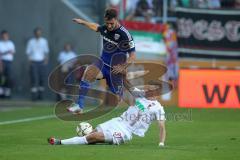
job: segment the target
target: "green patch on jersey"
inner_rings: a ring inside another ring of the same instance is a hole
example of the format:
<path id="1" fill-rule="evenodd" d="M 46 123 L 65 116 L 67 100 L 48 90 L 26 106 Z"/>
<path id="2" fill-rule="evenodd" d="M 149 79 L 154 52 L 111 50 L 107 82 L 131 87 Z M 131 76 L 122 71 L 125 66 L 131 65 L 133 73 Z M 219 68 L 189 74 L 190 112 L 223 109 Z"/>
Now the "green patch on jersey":
<path id="1" fill-rule="evenodd" d="M 136 104 L 135 105 L 142 111 L 146 110 L 145 109 L 144 105 L 138 100 L 136 100 Z"/>

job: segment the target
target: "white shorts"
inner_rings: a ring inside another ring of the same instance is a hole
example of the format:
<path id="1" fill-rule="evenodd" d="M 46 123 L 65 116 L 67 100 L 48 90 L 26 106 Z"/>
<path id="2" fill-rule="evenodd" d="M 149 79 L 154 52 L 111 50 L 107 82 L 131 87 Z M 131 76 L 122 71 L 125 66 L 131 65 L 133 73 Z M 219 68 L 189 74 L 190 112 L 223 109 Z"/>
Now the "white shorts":
<path id="1" fill-rule="evenodd" d="M 103 132 L 105 139 L 106 142 L 119 145 L 119 144 L 123 143 L 132 139 L 132 133 L 127 130 L 124 125 L 121 121 L 121 118 L 114 118 L 110 120 L 101 124 L 99 124 L 96 128 L 98 132 Z"/>

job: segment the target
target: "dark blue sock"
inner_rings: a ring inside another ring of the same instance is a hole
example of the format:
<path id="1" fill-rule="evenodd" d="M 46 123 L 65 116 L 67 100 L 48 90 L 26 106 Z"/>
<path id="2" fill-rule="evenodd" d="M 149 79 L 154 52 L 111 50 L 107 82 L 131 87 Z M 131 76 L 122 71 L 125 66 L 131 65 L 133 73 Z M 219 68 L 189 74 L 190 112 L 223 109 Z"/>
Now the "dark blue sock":
<path id="1" fill-rule="evenodd" d="M 87 95 L 88 90 L 90 86 L 90 83 L 86 81 L 80 81 L 80 88 L 78 102 L 77 102 L 80 108 L 83 109 L 84 107 L 85 96 Z"/>

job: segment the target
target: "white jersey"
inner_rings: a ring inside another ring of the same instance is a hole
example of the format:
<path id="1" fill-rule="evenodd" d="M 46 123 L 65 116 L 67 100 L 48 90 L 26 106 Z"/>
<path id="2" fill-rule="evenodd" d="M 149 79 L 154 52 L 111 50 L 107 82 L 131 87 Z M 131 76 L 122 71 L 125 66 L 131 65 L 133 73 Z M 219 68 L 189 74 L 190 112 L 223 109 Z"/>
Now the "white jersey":
<path id="1" fill-rule="evenodd" d="M 48 53 L 49 53 L 49 49 L 48 42 L 45 38 L 41 37 L 37 39 L 35 38 L 30 39 L 27 45 L 27 47 L 26 52 L 28 56 L 31 61 L 35 61 L 40 62 L 38 61 L 43 61 Z"/>
<path id="2" fill-rule="evenodd" d="M 67 52 L 65 51 L 61 51 L 59 54 L 58 58 L 58 62 L 61 64 L 63 64 L 68 61 L 76 57 L 77 57 L 76 53 L 72 51 Z"/>
<path id="3" fill-rule="evenodd" d="M 8 52 L 9 51 L 13 51 L 11 52 L 15 53 L 15 47 L 14 43 L 10 40 L 6 40 L 8 41 L 0 41 L 0 53 Z M 13 61 L 13 54 L 8 54 L 4 55 L 0 55 L 0 59 L 8 61 Z"/>
<path id="4" fill-rule="evenodd" d="M 165 113 L 163 108 L 160 103 L 156 100 L 149 100 L 145 98 L 138 98 L 136 99 L 136 103 L 134 106 L 130 106 L 127 111 L 124 112 L 120 117 L 122 120 L 122 122 L 129 132 L 141 137 L 144 137 L 145 133 L 148 129 L 152 122 L 156 120 L 165 120 Z"/>
<path id="5" fill-rule="evenodd" d="M 103 132 L 105 139 L 105 141 L 110 143 L 117 144 L 125 143 L 126 141 L 130 141 L 132 138 L 132 134 L 143 137 L 148 129 L 152 122 L 156 120 L 165 120 L 165 113 L 163 108 L 159 102 L 155 100 L 148 100 L 145 98 L 138 98 L 137 100 L 136 98 L 136 103 L 134 106 L 130 106 L 127 111 L 126 111 L 119 117 L 114 118 L 110 120 L 98 125 L 96 128 L 98 132 Z"/>

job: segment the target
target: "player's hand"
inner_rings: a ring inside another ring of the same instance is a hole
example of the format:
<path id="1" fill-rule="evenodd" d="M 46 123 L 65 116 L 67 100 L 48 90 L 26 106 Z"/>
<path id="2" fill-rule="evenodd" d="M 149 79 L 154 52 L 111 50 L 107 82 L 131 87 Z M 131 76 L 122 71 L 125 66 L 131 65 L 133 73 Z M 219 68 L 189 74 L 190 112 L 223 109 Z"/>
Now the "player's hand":
<path id="1" fill-rule="evenodd" d="M 81 19 L 77 18 L 72 19 L 73 22 L 80 24 L 84 24 L 85 21 Z"/>
<path id="2" fill-rule="evenodd" d="M 120 73 L 125 74 L 126 72 L 126 65 L 122 64 L 123 65 L 119 64 L 114 66 L 113 67 L 112 73 L 115 74 L 119 74 Z"/>

